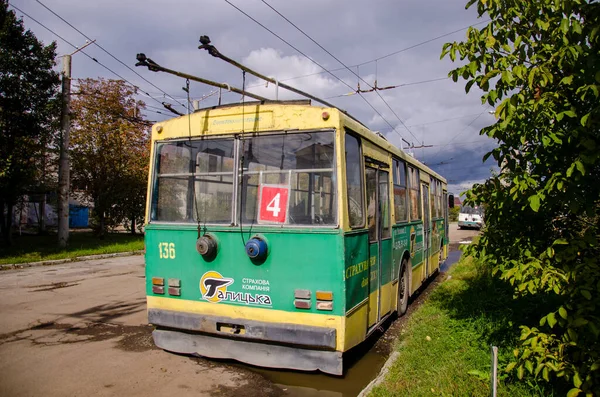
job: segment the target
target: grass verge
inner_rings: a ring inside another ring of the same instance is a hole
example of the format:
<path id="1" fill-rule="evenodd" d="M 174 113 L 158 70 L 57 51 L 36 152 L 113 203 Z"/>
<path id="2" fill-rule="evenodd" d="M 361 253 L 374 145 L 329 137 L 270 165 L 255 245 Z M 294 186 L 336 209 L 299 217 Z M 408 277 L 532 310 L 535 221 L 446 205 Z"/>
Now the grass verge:
<path id="1" fill-rule="evenodd" d="M 491 358 L 490 345 L 499 346 L 498 396 L 550 396 L 555 393 L 544 385 L 531 381 L 518 381 L 505 375 L 503 370 L 511 360 L 519 335 L 518 324 L 526 323 L 539 309 L 540 302 L 513 300 L 511 288 L 495 279 L 471 258 L 463 258 L 450 270 L 448 279 L 432 292 L 428 300 L 411 315 L 397 342 L 398 357 L 391 367 L 383 382 L 372 390 L 371 396 L 490 396 Z"/>
<path id="2" fill-rule="evenodd" d="M 142 235 L 133 235 L 122 233 L 114 233 L 108 234 L 101 240 L 90 232 L 74 232 L 70 234 L 69 244 L 66 249 L 59 249 L 57 245 L 57 237 L 55 234 L 39 236 L 37 235 L 29 235 L 15 236 L 13 245 L 8 247 L 4 246 L 0 246 L 0 264 L 14 264 L 50 260 L 73 258 L 81 256 L 116 253 L 121 252 L 135 251 L 144 249 L 144 241 Z"/>

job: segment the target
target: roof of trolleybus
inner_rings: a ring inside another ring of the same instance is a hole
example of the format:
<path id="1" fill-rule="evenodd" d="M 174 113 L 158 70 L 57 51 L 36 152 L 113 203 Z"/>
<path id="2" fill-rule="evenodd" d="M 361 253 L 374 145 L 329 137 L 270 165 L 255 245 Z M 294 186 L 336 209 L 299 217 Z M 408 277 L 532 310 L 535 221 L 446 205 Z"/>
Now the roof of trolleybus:
<path id="1" fill-rule="evenodd" d="M 231 103 L 204 108 L 196 110 L 190 115 L 184 115 L 155 123 L 152 128 L 152 141 L 204 137 L 216 135 L 232 135 L 275 132 L 290 132 L 305 130 L 337 129 L 342 126 L 347 128 L 388 152 L 414 166 L 446 184 L 445 178 L 419 161 L 409 154 L 392 144 L 379 134 L 371 130 L 352 116 L 341 109 L 311 105 L 311 100 L 286 100 L 284 101 L 250 101 L 243 103 Z"/>

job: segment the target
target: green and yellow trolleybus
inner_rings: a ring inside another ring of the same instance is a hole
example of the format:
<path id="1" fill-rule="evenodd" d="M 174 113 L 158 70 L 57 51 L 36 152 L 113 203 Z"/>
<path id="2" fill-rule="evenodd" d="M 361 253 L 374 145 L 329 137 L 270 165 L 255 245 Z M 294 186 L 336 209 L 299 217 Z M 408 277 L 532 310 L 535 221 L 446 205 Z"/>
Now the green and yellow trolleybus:
<path id="1" fill-rule="evenodd" d="M 343 373 L 343 353 L 365 340 L 389 315 L 405 313 L 410 296 L 436 271 L 448 253 L 447 186 L 445 179 L 337 108 L 311 106 L 309 101 L 261 101 L 212 107 L 156 124 L 152 128 L 152 150 L 145 229 L 148 322 L 156 326 L 153 336 L 156 345 L 168 351 L 235 360 L 259 366 L 319 371 L 339 375 Z"/>

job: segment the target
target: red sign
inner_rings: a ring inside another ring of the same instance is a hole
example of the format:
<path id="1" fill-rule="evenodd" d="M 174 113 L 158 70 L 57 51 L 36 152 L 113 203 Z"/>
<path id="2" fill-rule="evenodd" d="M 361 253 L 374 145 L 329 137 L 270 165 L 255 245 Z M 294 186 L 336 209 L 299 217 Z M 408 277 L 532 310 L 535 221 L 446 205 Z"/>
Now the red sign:
<path id="1" fill-rule="evenodd" d="M 259 191 L 259 215 L 258 222 L 285 223 L 287 218 L 289 190 L 288 186 L 270 185 L 261 185 Z"/>

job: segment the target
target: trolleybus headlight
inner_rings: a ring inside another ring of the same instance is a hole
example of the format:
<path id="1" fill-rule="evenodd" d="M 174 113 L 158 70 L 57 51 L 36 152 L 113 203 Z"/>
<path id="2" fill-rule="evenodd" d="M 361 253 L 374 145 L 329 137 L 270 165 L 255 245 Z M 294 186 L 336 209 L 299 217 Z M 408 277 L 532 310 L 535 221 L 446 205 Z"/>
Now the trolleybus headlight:
<path id="1" fill-rule="evenodd" d="M 197 250 L 205 259 L 210 260 L 216 256 L 218 245 L 217 241 L 215 237 L 209 234 L 205 234 L 197 240 L 196 245 Z"/>
<path id="2" fill-rule="evenodd" d="M 258 237 L 253 237 L 246 243 L 245 247 L 247 255 L 253 260 L 260 260 L 264 259 L 267 255 L 268 251 L 268 247 L 266 241 Z"/>

